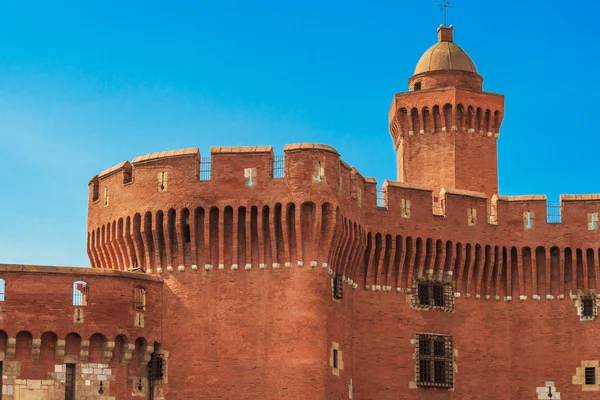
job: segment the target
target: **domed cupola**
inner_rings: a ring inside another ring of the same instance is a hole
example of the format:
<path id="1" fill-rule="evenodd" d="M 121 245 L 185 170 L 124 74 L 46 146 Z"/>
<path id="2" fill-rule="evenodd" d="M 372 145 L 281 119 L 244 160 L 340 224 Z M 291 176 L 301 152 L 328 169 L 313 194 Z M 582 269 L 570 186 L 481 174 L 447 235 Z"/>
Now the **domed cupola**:
<path id="1" fill-rule="evenodd" d="M 468 88 L 474 90 L 482 90 L 482 84 L 483 78 L 478 75 L 476 67 L 474 63 L 467 53 L 459 46 L 453 42 L 453 26 L 447 27 L 440 26 L 438 29 L 438 42 L 432 46 L 422 55 L 417 64 L 413 76 L 409 80 L 410 90 L 420 90 L 435 89 L 447 86 L 456 86 Z"/>

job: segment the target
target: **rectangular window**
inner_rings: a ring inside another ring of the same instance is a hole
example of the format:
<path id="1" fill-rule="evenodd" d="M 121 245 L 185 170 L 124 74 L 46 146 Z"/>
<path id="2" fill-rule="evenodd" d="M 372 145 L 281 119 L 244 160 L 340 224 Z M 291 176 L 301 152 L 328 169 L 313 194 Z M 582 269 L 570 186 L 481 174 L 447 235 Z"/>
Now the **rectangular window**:
<path id="1" fill-rule="evenodd" d="M 104 207 L 107 207 L 109 204 L 109 188 L 107 187 L 105 188 L 104 197 Z"/>
<path id="2" fill-rule="evenodd" d="M 477 210 L 474 208 L 468 208 L 468 226 L 475 226 L 477 221 Z"/>
<path id="3" fill-rule="evenodd" d="M 333 349 L 333 368 L 337 369 L 338 367 L 338 349 Z"/>
<path id="4" fill-rule="evenodd" d="M 595 385 L 596 383 L 596 374 L 595 367 L 586 367 L 585 370 L 585 384 L 588 385 Z"/>
<path id="5" fill-rule="evenodd" d="M 251 187 L 255 185 L 256 181 L 256 168 L 245 168 L 244 171 L 244 175 L 245 185 L 249 187 Z"/>
<path id="6" fill-rule="evenodd" d="M 588 229 L 590 230 L 594 230 L 598 229 L 599 221 L 599 213 L 595 212 L 597 213 L 588 213 L 587 217 L 588 221 Z"/>
<path id="7" fill-rule="evenodd" d="M 581 298 L 581 316 L 587 318 L 592 318 L 595 316 L 596 312 L 595 297 L 593 296 L 586 296 Z"/>
<path id="8" fill-rule="evenodd" d="M 6 284 L 5 280 L 0 278 L 0 302 L 4 302 L 5 301 L 6 289 Z"/>
<path id="9" fill-rule="evenodd" d="M 146 310 L 146 289 L 142 287 L 138 287 L 134 288 L 134 309 L 140 311 L 142 311 Z"/>
<path id="10" fill-rule="evenodd" d="M 452 340 L 451 336 L 424 334 L 417 334 L 416 341 L 417 345 L 416 353 L 417 357 L 417 386 L 432 387 L 448 388 L 453 387 L 453 370 L 452 347 Z"/>
<path id="11" fill-rule="evenodd" d="M 325 179 L 324 170 L 324 166 L 322 162 L 320 161 L 314 161 L 313 181 L 318 182 L 323 182 Z"/>
<path id="12" fill-rule="evenodd" d="M 401 212 L 402 218 L 410 218 L 411 206 L 411 201 L 407 199 L 401 199 Z"/>
<path id="13" fill-rule="evenodd" d="M 158 175 L 158 190 L 159 192 L 163 192 L 167 191 L 168 185 L 168 172 L 159 172 Z"/>
<path id="14" fill-rule="evenodd" d="M 75 370 L 76 364 L 66 364 L 65 385 L 65 400 L 76 400 L 75 393 Z"/>
<path id="15" fill-rule="evenodd" d="M 333 282 L 332 287 L 333 295 L 334 299 L 340 300 L 343 296 L 342 287 L 343 280 L 342 282 L 342 276 L 336 274 L 332 279 Z"/>
<path id="16" fill-rule="evenodd" d="M 429 309 L 442 308 L 452 310 L 454 306 L 453 287 L 451 283 L 446 283 L 426 281 L 418 281 L 416 285 L 416 293 L 413 297 L 413 306 L 416 308 L 424 308 Z"/>
<path id="17" fill-rule="evenodd" d="M 78 281 L 73 284 L 73 306 L 84 306 L 88 305 L 89 301 L 89 287 L 86 282 L 82 281 Z"/>
<path id="18" fill-rule="evenodd" d="M 524 227 L 526 229 L 532 229 L 534 225 L 534 212 L 527 211 L 523 213 Z"/>

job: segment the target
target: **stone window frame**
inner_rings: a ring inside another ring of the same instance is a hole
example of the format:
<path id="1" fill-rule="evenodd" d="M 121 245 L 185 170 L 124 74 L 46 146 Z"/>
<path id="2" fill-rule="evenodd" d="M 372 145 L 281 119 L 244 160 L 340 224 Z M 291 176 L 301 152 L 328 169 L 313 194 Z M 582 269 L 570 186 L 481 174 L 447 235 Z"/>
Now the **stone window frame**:
<path id="1" fill-rule="evenodd" d="M 438 310 L 448 312 L 452 312 L 455 306 L 454 299 L 454 286 L 452 282 L 447 282 L 435 281 L 422 278 L 420 279 L 415 279 L 413 283 L 413 294 L 411 298 L 413 308 L 424 310 Z M 436 288 L 440 288 L 442 304 L 437 304 L 436 298 L 439 299 L 440 293 L 436 293 Z M 421 296 L 423 290 L 427 290 L 427 296 Z M 428 300 L 429 304 L 425 304 L 423 300 Z"/>
<path id="2" fill-rule="evenodd" d="M 329 364 L 332 369 L 332 374 L 336 376 L 340 376 L 340 371 L 344 369 L 344 364 L 342 354 L 339 343 L 332 341 L 332 345 L 330 349 L 329 356 Z M 337 367 L 334 366 L 334 356 L 337 360 Z"/>
<path id="3" fill-rule="evenodd" d="M 78 280 L 72 283 L 72 305 L 75 307 L 84 307 L 89 305 L 89 285 L 86 281 Z"/>
<path id="4" fill-rule="evenodd" d="M 588 230 L 593 230 L 591 231 L 598 230 L 599 228 L 600 223 L 599 218 L 599 213 L 597 212 L 587 213 L 588 226 Z"/>
<path id="5" fill-rule="evenodd" d="M 468 226 L 476 226 L 477 220 L 477 209 L 475 208 L 469 208 L 467 209 L 468 219 Z"/>
<path id="6" fill-rule="evenodd" d="M 600 391 L 600 369 L 598 360 L 581 360 L 581 366 L 576 368 L 576 372 L 574 376 L 572 376 L 572 385 L 581 385 L 582 391 Z M 594 378 L 595 384 L 590 384 L 586 383 L 586 368 L 594 368 L 595 375 Z"/>
<path id="7" fill-rule="evenodd" d="M 245 186 L 250 187 L 255 187 L 256 185 L 257 169 L 254 167 L 247 167 L 249 168 L 244 168 L 244 180 Z"/>
<path id="8" fill-rule="evenodd" d="M 411 214 L 411 203 L 410 199 L 401 199 L 401 214 L 402 218 L 409 219 Z"/>
<path id="9" fill-rule="evenodd" d="M 103 205 L 104 207 L 108 207 L 109 203 L 109 188 L 110 187 L 106 186 L 104 192 Z"/>
<path id="10" fill-rule="evenodd" d="M 534 228 L 535 213 L 532 211 L 524 211 L 523 213 L 524 229 L 528 230 Z"/>
<path id="11" fill-rule="evenodd" d="M 417 387 L 426 388 L 433 388 L 450 389 L 454 388 L 454 353 L 452 336 L 450 335 L 427 333 L 416 333 L 414 341 L 415 347 L 415 382 Z M 435 382 L 437 369 L 435 364 L 442 362 L 443 382 Z M 424 365 L 425 362 L 433 362 L 433 364 L 429 364 L 429 379 L 425 380 L 423 378 L 425 374 L 421 374 L 422 364 L 422 360 Z M 427 348 L 423 344 L 428 343 Z M 443 350 L 441 355 L 439 349 Z"/>
<path id="12" fill-rule="evenodd" d="M 158 173 L 158 191 L 161 192 L 166 192 L 168 189 L 168 172 L 164 171 Z"/>
<path id="13" fill-rule="evenodd" d="M 338 302 L 343 299 L 343 278 L 340 274 L 334 273 L 331 279 L 332 293 L 333 300 Z"/>
<path id="14" fill-rule="evenodd" d="M 593 320 L 597 315 L 597 300 L 595 294 L 591 294 L 587 295 L 580 295 L 577 301 L 578 313 L 579 317 L 580 315 L 580 320 L 585 321 Z M 586 315 L 585 310 L 587 302 L 591 302 L 591 315 Z"/>
<path id="15" fill-rule="evenodd" d="M 314 160 L 313 163 L 313 182 L 325 182 L 325 164 L 323 161 L 319 160 Z"/>

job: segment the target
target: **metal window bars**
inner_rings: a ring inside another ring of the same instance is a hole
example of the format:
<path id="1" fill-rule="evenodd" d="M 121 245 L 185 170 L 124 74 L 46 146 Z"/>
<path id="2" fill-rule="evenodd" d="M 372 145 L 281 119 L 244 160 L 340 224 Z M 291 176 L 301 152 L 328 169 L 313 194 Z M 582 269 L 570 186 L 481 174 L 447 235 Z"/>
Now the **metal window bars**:
<path id="1" fill-rule="evenodd" d="M 134 310 L 142 311 L 146 310 L 146 289 L 142 287 L 137 287 L 135 288 L 134 289 L 134 297 L 133 306 Z"/>
<path id="2" fill-rule="evenodd" d="M 74 283 L 73 292 L 73 306 L 84 306 L 88 305 L 89 301 L 89 286 L 84 282 L 80 281 Z"/>
<path id="3" fill-rule="evenodd" d="M 343 283 L 341 275 L 335 274 L 332 279 L 333 279 L 332 290 L 333 288 L 333 295 L 334 299 L 339 300 L 343 298 L 343 294 L 342 283 Z"/>
<path id="4" fill-rule="evenodd" d="M 420 279 L 422 280 L 415 280 L 414 287 L 413 289 L 415 294 L 412 297 L 412 304 L 414 308 L 421 309 L 440 309 L 446 311 L 452 311 L 454 308 L 454 291 L 452 283 L 447 283 L 428 281 Z"/>
<path id="5" fill-rule="evenodd" d="M 385 198 L 385 194 L 383 189 L 378 188 L 376 189 L 377 203 L 377 207 L 380 208 L 387 208 L 387 202 Z"/>
<path id="6" fill-rule="evenodd" d="M 202 180 L 207 181 L 205 180 L 210 180 L 211 176 L 211 158 L 209 157 L 204 157 L 200 158 L 199 179 Z"/>
<path id="7" fill-rule="evenodd" d="M 416 334 L 416 382 L 418 386 L 429 387 L 449 388 L 453 387 L 453 369 L 452 346 L 452 336 L 428 334 Z"/>
<path id="8" fill-rule="evenodd" d="M 273 161 L 273 163 L 271 173 L 271 177 L 275 179 L 280 179 L 285 177 L 285 160 L 284 155 L 275 155 Z"/>
<path id="9" fill-rule="evenodd" d="M 562 207 L 560 202 L 547 202 L 547 222 L 550 223 L 561 223 Z"/>

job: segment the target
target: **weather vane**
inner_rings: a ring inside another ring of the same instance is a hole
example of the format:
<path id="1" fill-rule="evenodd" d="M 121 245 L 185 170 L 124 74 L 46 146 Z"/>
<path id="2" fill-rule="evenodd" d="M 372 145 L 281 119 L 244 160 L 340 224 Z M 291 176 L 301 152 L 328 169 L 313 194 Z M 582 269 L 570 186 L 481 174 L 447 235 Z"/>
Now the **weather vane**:
<path id="1" fill-rule="evenodd" d="M 443 26 L 446 27 L 447 27 L 447 8 L 454 8 L 454 6 L 450 5 L 449 1 L 445 0 L 443 2 L 443 4 L 436 4 L 436 6 L 440 7 L 440 10 L 443 10 L 444 14 L 444 22 Z"/>

